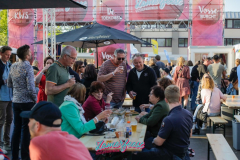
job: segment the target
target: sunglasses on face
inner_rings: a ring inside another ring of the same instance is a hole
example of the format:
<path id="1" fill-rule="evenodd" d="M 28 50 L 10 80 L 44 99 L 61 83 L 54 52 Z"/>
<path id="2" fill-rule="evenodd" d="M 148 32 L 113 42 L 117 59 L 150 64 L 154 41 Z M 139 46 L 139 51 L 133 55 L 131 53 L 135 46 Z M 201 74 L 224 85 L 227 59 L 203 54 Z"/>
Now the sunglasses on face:
<path id="1" fill-rule="evenodd" d="M 123 61 L 126 59 L 124 58 L 117 58 L 119 62 L 121 59 Z"/>
<path id="2" fill-rule="evenodd" d="M 80 68 L 85 68 L 85 66 L 80 66 Z"/>

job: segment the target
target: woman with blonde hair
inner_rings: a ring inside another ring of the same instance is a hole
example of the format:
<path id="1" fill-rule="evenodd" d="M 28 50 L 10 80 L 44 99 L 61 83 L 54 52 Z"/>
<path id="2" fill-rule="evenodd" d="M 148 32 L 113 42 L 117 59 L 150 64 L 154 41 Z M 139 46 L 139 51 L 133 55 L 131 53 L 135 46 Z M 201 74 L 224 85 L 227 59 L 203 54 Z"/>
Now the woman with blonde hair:
<path id="1" fill-rule="evenodd" d="M 93 118 L 87 122 L 84 116 L 85 110 L 81 107 L 85 100 L 86 90 L 86 89 L 84 85 L 79 83 L 75 83 L 69 90 L 67 94 L 64 98 L 64 102 L 60 105 L 60 110 L 62 114 L 62 118 L 63 122 L 62 121 L 61 127 L 62 131 L 65 131 L 73 135 L 78 138 L 80 138 L 83 134 L 88 132 L 89 131 L 96 129 L 96 125 L 95 125 L 99 120 L 106 119 L 109 117 L 112 111 L 110 110 L 106 110 L 102 112 L 101 112 Z"/>
<path id="2" fill-rule="evenodd" d="M 186 109 L 188 101 L 188 96 L 191 92 L 189 83 L 190 75 L 189 67 L 184 65 L 185 61 L 186 60 L 182 57 L 179 58 L 178 67 L 177 67 L 175 72 L 173 78 L 177 86 L 179 87 L 180 91 L 180 97 L 184 97 L 184 102 L 183 104 L 185 109 Z"/>
<path id="3" fill-rule="evenodd" d="M 206 74 L 205 73 L 202 79 L 202 88 L 201 92 L 202 104 L 198 105 L 194 113 L 193 118 L 193 123 L 194 123 L 193 127 L 194 131 L 193 134 L 198 133 L 199 135 L 200 131 L 197 125 L 196 124 L 196 120 L 197 114 L 199 109 L 204 105 L 202 112 L 207 112 L 207 113 L 209 117 L 212 117 L 220 115 L 221 103 L 221 99 L 223 99 L 225 101 L 227 97 L 223 95 L 219 88 L 216 87 L 213 80 L 210 75 Z M 205 125 L 203 125 L 202 129 L 205 129 Z"/>

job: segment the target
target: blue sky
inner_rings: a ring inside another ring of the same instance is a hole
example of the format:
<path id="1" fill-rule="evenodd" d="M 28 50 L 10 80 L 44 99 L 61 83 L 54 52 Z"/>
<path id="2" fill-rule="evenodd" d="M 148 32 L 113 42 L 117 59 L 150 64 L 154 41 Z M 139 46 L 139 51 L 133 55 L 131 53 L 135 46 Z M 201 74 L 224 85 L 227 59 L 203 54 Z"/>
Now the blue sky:
<path id="1" fill-rule="evenodd" d="M 240 0 L 225 0 L 225 9 L 226 13 L 228 11 L 236 11 L 240 12 L 240 4 L 239 6 Z"/>

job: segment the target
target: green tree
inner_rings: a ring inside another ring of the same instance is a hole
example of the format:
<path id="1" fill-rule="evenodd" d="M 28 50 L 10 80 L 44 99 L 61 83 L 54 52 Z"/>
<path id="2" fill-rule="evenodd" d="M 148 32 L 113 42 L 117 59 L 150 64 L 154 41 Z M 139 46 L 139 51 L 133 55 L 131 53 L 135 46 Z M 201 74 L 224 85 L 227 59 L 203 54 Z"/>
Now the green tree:
<path id="1" fill-rule="evenodd" d="M 8 30 L 7 15 L 7 10 L 1 10 L 0 13 L 0 46 L 8 45 L 8 38 L 7 33 L 8 35 Z"/>

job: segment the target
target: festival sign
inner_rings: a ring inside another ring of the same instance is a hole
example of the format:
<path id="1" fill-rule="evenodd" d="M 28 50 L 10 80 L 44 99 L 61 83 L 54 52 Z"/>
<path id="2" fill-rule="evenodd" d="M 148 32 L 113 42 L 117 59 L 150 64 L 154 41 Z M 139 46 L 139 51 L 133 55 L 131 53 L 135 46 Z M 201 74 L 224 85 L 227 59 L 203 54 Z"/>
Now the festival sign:
<path id="1" fill-rule="evenodd" d="M 222 39 L 224 25 L 223 27 L 223 9 L 224 5 L 223 4 L 223 0 L 194 0 L 193 5 L 192 35 L 192 45 L 195 46 L 219 46 L 223 45 L 223 37 Z"/>
<path id="2" fill-rule="evenodd" d="M 125 7 L 125 3 L 119 3 L 114 0 L 105 0 L 102 2 L 99 0 L 97 0 L 97 22 L 104 25 L 109 26 L 116 29 L 123 31 L 124 31 L 125 22 L 124 19 Z M 114 51 L 118 48 L 124 49 L 126 45 L 122 44 L 114 44 L 112 45 L 98 48 L 98 65 L 100 66 L 103 62 L 103 60 L 105 60 L 113 58 Z M 95 54 L 95 60 L 97 59 Z M 106 45 L 108 45 L 107 43 L 106 41 Z"/>
<path id="3" fill-rule="evenodd" d="M 55 21 L 58 22 L 91 22 L 93 19 L 93 13 L 92 15 L 93 8 L 92 10 L 93 4 L 93 0 L 74 0 L 77 2 L 83 5 L 87 6 L 87 8 L 86 9 L 80 8 L 56 8 L 55 11 L 56 17 Z M 42 9 L 38 9 L 37 13 L 38 17 L 37 21 L 40 22 L 42 22 L 43 21 L 42 16 Z"/>
<path id="4" fill-rule="evenodd" d="M 34 41 L 34 24 L 33 26 L 34 18 L 34 13 L 33 9 L 11 9 L 13 10 L 9 10 L 8 27 L 8 37 L 9 35 L 8 44 L 9 46 L 14 48 L 18 48 L 21 46 L 26 44 L 30 46 L 31 51 L 32 55 L 34 55 L 34 50 L 32 45 L 31 45 Z M 33 56 L 32 57 L 33 60 Z"/>
<path id="5" fill-rule="evenodd" d="M 135 21 L 138 20 L 164 20 L 181 19 L 185 19 L 185 20 L 189 19 L 189 0 L 129 0 L 129 20 Z"/>

